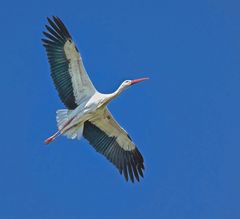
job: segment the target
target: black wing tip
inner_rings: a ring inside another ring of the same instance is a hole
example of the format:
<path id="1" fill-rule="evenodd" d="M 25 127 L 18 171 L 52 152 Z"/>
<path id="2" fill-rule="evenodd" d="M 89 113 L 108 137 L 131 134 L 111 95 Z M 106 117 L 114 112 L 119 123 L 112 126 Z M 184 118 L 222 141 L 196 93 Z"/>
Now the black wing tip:
<path id="1" fill-rule="evenodd" d="M 143 172 L 145 168 L 144 165 L 144 161 L 142 156 L 138 149 L 137 150 L 137 146 L 134 150 L 130 151 L 125 151 L 126 160 L 125 158 L 124 163 L 119 169 L 119 171 L 121 175 L 124 175 L 124 177 L 127 182 L 130 181 L 133 183 L 134 183 L 136 179 L 137 182 L 140 182 L 140 175 L 143 179 L 144 177 L 144 176 Z"/>
<path id="2" fill-rule="evenodd" d="M 48 33 L 46 34 L 51 35 L 50 37 L 43 33 L 46 38 L 47 39 L 52 41 L 53 42 L 57 42 L 55 41 L 62 42 L 66 42 L 66 40 L 72 39 L 72 38 L 68 31 L 66 27 L 60 18 L 56 16 L 52 16 L 50 17 L 46 17 L 48 24 L 45 25 L 46 30 L 48 30 L 44 33 Z M 54 38 L 56 39 L 53 39 Z"/>
<path id="3" fill-rule="evenodd" d="M 42 38 L 41 41 L 43 45 L 43 46 L 47 46 L 49 44 L 49 40 L 44 38 Z"/>
<path id="4" fill-rule="evenodd" d="M 51 16 L 47 16 L 46 18 L 49 23 L 53 22 L 55 19 L 61 20 L 60 19 L 58 16 L 52 15 Z"/>
<path id="5" fill-rule="evenodd" d="M 57 20 L 61 20 L 58 16 L 54 15 L 50 15 L 52 16 L 47 16 L 46 19 L 47 19 L 49 23 L 53 21 L 54 19 L 54 21 Z"/>
<path id="6" fill-rule="evenodd" d="M 140 177 L 135 177 L 137 176 L 132 177 L 129 175 L 127 178 L 125 175 L 124 177 L 126 181 L 127 182 L 128 182 L 128 178 L 129 177 L 131 182 L 134 183 L 135 183 L 135 179 L 136 181 L 136 182 L 140 183 L 141 179 L 140 181 Z M 141 176 L 144 180 L 144 176 L 142 172 L 138 174 Z M 127 174 L 129 174 L 128 172 Z"/>
<path id="7" fill-rule="evenodd" d="M 53 21 L 58 27 L 66 36 L 68 39 L 72 39 L 72 38 L 65 25 L 61 19 L 57 16 L 52 16 L 52 19 Z"/>
<path id="8" fill-rule="evenodd" d="M 126 175 L 123 173 L 126 182 L 136 183 L 135 182 L 141 183 L 139 182 L 141 181 L 139 175 L 137 178 L 136 176 L 132 177 L 131 178 L 131 174 L 130 176 L 128 172 L 127 171 Z M 144 178 L 144 176 L 142 172 L 138 174 L 143 178 Z M 121 174 L 122 176 L 122 173 L 120 173 Z"/>
<path id="9" fill-rule="evenodd" d="M 145 168 L 144 165 L 144 161 L 142 156 L 136 147 L 134 150 L 130 151 L 124 151 L 125 156 L 124 157 L 120 164 L 118 165 L 111 160 L 107 157 L 107 159 L 111 161 L 118 169 L 120 174 L 123 175 L 126 182 L 130 182 L 135 183 L 135 181 L 138 182 L 140 182 L 140 178 L 144 178 L 144 174 L 143 173 Z"/>
<path id="10" fill-rule="evenodd" d="M 46 17 L 47 21 L 50 23 L 51 22 L 51 18 L 50 17 Z"/>

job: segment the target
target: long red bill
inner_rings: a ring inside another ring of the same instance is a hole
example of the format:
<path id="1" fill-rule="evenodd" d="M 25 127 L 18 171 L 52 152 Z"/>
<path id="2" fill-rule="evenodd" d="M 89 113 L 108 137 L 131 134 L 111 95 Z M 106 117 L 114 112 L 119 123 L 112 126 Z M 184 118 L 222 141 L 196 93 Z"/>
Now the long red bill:
<path id="1" fill-rule="evenodd" d="M 131 80 L 131 85 L 141 82 L 145 80 L 148 80 L 150 78 L 141 78 L 139 79 Z"/>

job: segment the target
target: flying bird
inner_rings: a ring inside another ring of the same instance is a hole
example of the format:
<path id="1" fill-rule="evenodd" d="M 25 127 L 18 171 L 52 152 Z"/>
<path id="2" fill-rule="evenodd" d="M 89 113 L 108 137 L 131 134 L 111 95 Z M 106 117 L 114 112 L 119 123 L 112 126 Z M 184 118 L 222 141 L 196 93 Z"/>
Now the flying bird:
<path id="1" fill-rule="evenodd" d="M 149 78 L 143 78 L 132 80 L 125 80 L 116 91 L 110 94 L 104 94 L 97 91 L 90 79 L 84 67 L 81 56 L 70 34 L 63 22 L 58 17 L 54 16 L 51 19 L 47 18 L 49 24 L 45 25 L 46 29 L 43 33 L 45 37 L 42 41 L 47 53 L 51 71 L 51 75 L 61 100 L 68 109 L 60 109 L 56 111 L 56 116 L 58 131 L 50 137 L 45 140 L 45 144 L 48 144 L 61 135 L 65 136 L 71 139 L 79 139 L 83 136 L 97 151 L 102 154 L 117 167 L 121 174 L 123 174 L 126 180 L 130 179 L 133 183 L 135 178 L 138 182 L 143 175 L 144 165 L 144 160 L 141 154 L 129 135 L 116 121 L 108 109 L 107 104 L 123 92 L 127 88 Z"/>

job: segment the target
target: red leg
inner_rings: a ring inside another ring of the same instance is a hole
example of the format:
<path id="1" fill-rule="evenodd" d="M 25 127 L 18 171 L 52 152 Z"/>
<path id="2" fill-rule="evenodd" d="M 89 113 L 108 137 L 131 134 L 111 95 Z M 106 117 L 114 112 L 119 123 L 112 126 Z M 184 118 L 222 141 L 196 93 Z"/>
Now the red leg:
<path id="1" fill-rule="evenodd" d="M 48 138 L 43 142 L 46 144 L 48 144 L 55 140 L 56 139 L 52 136 Z"/>
<path id="2" fill-rule="evenodd" d="M 63 128 L 58 131 L 53 135 L 45 140 L 44 143 L 47 144 L 48 144 L 52 142 L 58 137 L 65 132 L 62 132 L 62 131 L 65 127 L 71 123 L 71 121 L 76 117 L 74 117 L 68 121 L 64 126 Z"/>

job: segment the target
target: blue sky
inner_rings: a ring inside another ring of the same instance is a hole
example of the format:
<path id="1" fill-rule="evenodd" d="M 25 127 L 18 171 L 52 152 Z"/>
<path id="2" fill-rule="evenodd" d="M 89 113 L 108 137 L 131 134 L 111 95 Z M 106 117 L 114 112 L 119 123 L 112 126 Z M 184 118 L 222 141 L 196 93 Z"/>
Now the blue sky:
<path id="1" fill-rule="evenodd" d="M 240 150 L 240 85 L 240 28 L 239 1 L 219 1 L 213 0 L 193 1 L 187 0 L 157 1 L 105 1 L 61 1 L 44 1 L 9 1 L 2 3 L 0 10 L 1 36 L 1 95 L 2 105 L 1 109 L 0 184 L 0 218 L 7 219 L 67 219 L 88 219 L 109 218 L 113 219 L 178 218 L 213 219 L 240 218 L 239 202 L 240 192 L 240 162 L 239 158 Z M 51 80 L 45 52 L 40 41 L 47 16 L 56 15 L 63 19 L 74 38 L 83 57 L 86 69 L 98 90 L 104 92 L 113 92 L 123 80 L 147 76 L 152 79 L 132 87 L 125 92 L 109 106 L 114 116 L 132 137 L 144 156 L 146 165 L 145 178 L 139 183 L 126 183 L 115 168 L 102 156 L 96 153 L 86 140 L 71 141 L 62 137 L 48 147 L 43 144 L 44 139 L 56 130 L 55 111 L 63 106 L 58 97 Z"/>

